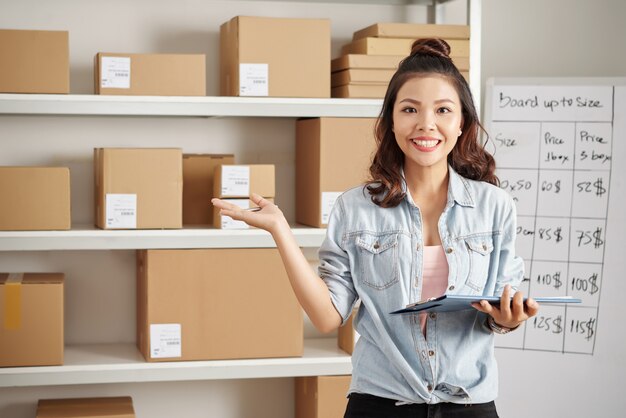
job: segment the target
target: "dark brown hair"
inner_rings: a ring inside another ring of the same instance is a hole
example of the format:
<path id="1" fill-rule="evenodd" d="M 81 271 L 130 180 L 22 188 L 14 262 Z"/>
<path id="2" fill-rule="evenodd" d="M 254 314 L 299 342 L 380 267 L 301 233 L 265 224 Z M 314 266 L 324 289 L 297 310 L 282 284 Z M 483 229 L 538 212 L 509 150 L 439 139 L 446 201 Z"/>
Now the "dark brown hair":
<path id="1" fill-rule="evenodd" d="M 382 207 L 396 207 L 405 196 L 402 185 L 402 169 L 404 161 L 404 154 L 397 144 L 393 130 L 393 108 L 399 90 L 410 78 L 432 74 L 442 75 L 453 85 L 461 102 L 463 122 L 462 133 L 448 157 L 448 162 L 453 169 L 464 177 L 497 185 L 499 181 L 495 174 L 495 161 L 479 142 L 478 137 L 480 131 L 485 132 L 479 121 L 469 86 L 449 56 L 450 46 L 443 39 L 418 39 L 413 43 L 411 54 L 400 62 L 398 69 L 390 81 L 375 128 L 377 149 L 369 170 L 371 179 L 366 186 L 373 202 Z"/>

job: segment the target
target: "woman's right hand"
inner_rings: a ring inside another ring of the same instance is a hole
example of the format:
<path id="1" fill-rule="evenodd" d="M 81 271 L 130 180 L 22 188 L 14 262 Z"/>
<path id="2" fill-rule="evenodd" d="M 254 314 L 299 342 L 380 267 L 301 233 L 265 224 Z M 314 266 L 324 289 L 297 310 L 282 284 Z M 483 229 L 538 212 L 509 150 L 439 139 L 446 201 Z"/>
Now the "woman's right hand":
<path id="1" fill-rule="evenodd" d="M 277 233 L 280 229 L 285 227 L 290 228 L 281 210 L 276 205 L 257 194 L 253 193 L 249 198 L 261 209 L 256 211 L 245 210 L 236 205 L 214 197 L 211 201 L 213 205 L 220 209 L 220 214 L 230 217 L 235 220 L 242 221 L 251 226 L 263 229 L 273 234 Z"/>

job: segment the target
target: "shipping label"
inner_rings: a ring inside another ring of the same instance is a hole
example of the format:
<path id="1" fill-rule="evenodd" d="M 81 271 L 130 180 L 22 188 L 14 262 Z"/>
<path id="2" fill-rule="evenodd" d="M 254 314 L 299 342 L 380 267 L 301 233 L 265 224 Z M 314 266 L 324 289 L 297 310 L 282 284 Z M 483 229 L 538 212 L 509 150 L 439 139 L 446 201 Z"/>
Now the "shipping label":
<path id="1" fill-rule="evenodd" d="M 100 82 L 100 88 L 110 88 L 129 89 L 130 87 L 131 73 L 131 61 L 130 57 L 101 57 Z"/>
<path id="2" fill-rule="evenodd" d="M 137 229 L 137 194 L 106 194 L 105 199 L 105 207 L 106 227 L 116 229 Z"/>
<path id="3" fill-rule="evenodd" d="M 327 224 L 333 207 L 337 199 L 343 192 L 322 192 L 321 205 L 321 224 Z"/>
<path id="4" fill-rule="evenodd" d="M 263 64 L 248 64 L 240 63 L 239 79 L 240 81 L 239 96 L 254 96 L 267 97 L 269 94 L 269 66 L 267 63 Z"/>
<path id="5" fill-rule="evenodd" d="M 223 196 L 239 196 L 248 198 L 250 194 L 250 166 L 234 166 L 222 166 L 222 181 L 221 192 Z"/>
<path id="6" fill-rule="evenodd" d="M 181 324 L 150 324 L 150 358 L 180 358 L 182 355 L 182 349 Z"/>

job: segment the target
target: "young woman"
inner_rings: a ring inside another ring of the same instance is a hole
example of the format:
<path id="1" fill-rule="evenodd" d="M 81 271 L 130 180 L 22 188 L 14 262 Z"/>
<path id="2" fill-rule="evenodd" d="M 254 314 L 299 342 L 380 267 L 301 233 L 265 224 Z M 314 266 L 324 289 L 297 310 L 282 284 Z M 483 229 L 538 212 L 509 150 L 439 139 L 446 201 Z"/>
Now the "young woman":
<path id="1" fill-rule="evenodd" d="M 357 299 L 361 302 L 354 325 L 360 336 L 352 357 L 353 372 L 346 417 L 372 418 L 407 417 L 498 417 L 493 400 L 497 397 L 497 369 L 494 354 L 493 334 L 511 331 L 537 312 L 538 306 L 531 298 L 524 303 L 521 292 L 513 293 L 523 278 L 523 261 L 515 255 L 516 213 L 512 198 L 497 186 L 494 160 L 478 142 L 480 126 L 468 85 L 449 57 L 450 47 L 444 40 L 424 39 L 413 43 L 411 55 L 404 59 L 390 82 L 376 128 L 377 150 L 370 168 L 371 180 L 366 185 L 347 191 L 337 200 L 328 223 L 327 236 L 319 251 L 319 275 L 312 271 L 300 250 L 281 211 L 273 204 L 256 195 L 251 198 L 262 210 L 255 212 L 245 211 L 217 199 L 213 201 L 223 214 L 270 232 L 278 247 L 297 298 L 314 325 L 322 332 L 331 332 L 347 320 Z M 484 301 L 469 310 L 445 313 L 389 315 L 407 304 L 442 294 L 502 295 L 498 308 Z"/>

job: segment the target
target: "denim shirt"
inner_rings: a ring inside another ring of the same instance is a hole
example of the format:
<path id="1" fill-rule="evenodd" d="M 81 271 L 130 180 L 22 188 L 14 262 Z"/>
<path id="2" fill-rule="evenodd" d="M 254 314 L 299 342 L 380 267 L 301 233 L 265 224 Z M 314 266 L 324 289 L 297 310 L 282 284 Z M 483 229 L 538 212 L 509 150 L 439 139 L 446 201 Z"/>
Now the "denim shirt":
<path id="1" fill-rule="evenodd" d="M 354 304 L 360 299 L 360 306 L 354 320 L 355 328 L 360 335 L 352 356 L 353 371 L 350 392 L 365 393 L 396 400 L 402 403 L 484 403 L 496 399 L 498 382 L 492 332 L 486 324 L 487 315 L 474 309 L 455 312 L 429 314 L 426 324 L 426 338 L 421 330 L 418 314 L 389 315 L 393 311 L 420 300 L 423 269 L 423 236 L 420 210 L 414 203 L 405 185 L 406 198 L 395 208 L 381 208 L 373 203 L 367 190 L 362 186 L 349 190 L 338 198 L 329 219 L 326 237 L 319 251 L 319 274 L 328 286 L 333 304 L 345 322 L 351 314 Z M 516 289 L 523 277 L 524 261 L 515 255 L 516 213 L 512 198 L 498 187 L 485 182 L 464 179 L 450 167 L 447 203 L 438 223 L 438 229 L 449 267 L 447 294 L 482 295 L 500 295 L 507 283 Z"/>

